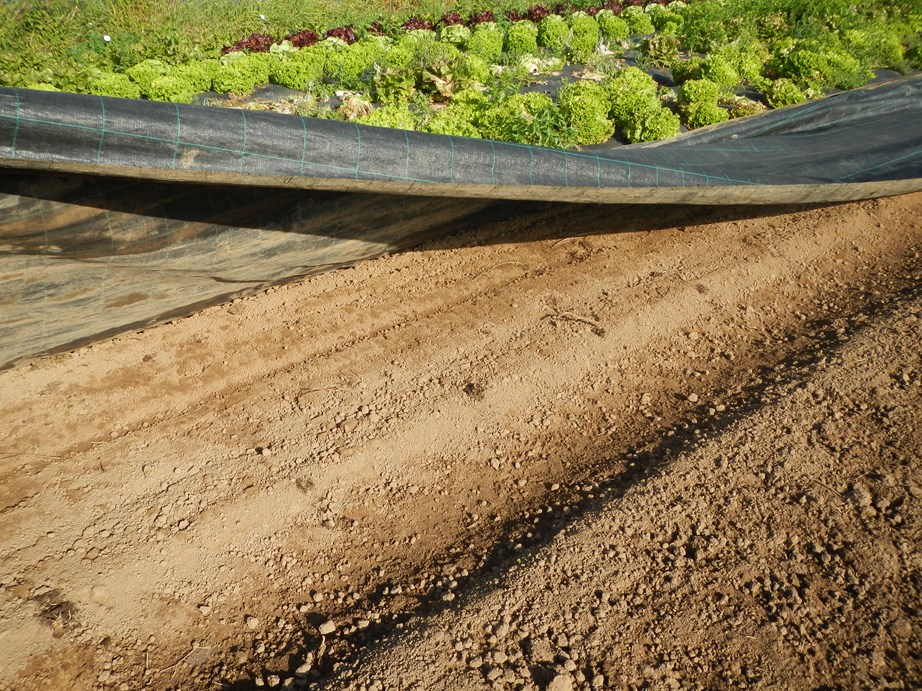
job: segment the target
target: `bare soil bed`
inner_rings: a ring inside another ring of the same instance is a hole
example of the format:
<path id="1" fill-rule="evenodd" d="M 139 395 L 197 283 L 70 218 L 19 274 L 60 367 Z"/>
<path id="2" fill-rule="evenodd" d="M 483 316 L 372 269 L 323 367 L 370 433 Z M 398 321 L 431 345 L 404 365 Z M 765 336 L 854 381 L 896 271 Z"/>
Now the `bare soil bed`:
<path id="1" fill-rule="evenodd" d="M 922 427 L 922 194 L 824 208 L 667 208 L 557 206 L 477 228 L 427 246 L 279 288 L 160 326 L 0 373 L 0 689 L 495 688 L 499 689 L 919 687 L 922 683 Z"/>

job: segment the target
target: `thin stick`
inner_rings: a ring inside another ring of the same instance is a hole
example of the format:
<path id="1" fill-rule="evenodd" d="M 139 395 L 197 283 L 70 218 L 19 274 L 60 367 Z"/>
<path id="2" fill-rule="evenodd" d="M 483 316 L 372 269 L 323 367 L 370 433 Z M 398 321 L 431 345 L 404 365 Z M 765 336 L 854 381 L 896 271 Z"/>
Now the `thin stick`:
<path id="1" fill-rule="evenodd" d="M 58 460 L 62 460 L 64 457 L 42 454 L 31 452 L 20 452 L 22 453 L 17 453 L 5 455 L 0 458 L 0 460 L 5 460 L 11 458 L 26 456 L 33 456 L 41 458 L 45 458 Z"/>
<path id="2" fill-rule="evenodd" d="M 560 244 L 564 242 L 575 240 L 581 240 L 589 236 L 574 236 L 565 238 L 555 241 L 552 245 L 553 248 Z"/>
<path id="3" fill-rule="evenodd" d="M 842 493 L 829 486 L 825 483 L 817 479 L 812 480 L 818 484 L 824 487 L 828 490 L 836 494 L 841 497 L 843 496 Z"/>
<path id="4" fill-rule="evenodd" d="M 494 270 L 500 267 L 508 265 L 513 265 L 522 267 L 526 267 L 524 263 L 515 261 L 508 261 L 506 262 L 502 262 L 491 267 L 476 275 L 474 278 L 478 278 L 485 275 Z"/>
<path id="5" fill-rule="evenodd" d="M 601 337 L 605 335 L 605 331 L 598 322 L 592 319 L 571 313 L 567 312 L 556 314 L 549 314 L 544 317 L 555 320 L 572 321 L 586 324 L 592 327 L 592 330 L 594 334 Z"/>

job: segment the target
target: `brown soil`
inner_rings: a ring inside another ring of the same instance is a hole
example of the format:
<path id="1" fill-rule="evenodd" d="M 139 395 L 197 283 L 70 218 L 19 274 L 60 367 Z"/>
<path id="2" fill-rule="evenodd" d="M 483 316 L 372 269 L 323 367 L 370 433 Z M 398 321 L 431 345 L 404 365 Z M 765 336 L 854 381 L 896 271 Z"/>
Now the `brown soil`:
<path id="1" fill-rule="evenodd" d="M 890 199 L 814 209 L 669 209 L 560 206 L 201 312 L 191 317 L 0 373 L 0 689 L 469 688 L 530 689 L 776 687 L 912 688 L 922 686 L 922 427 L 922 193 Z"/>

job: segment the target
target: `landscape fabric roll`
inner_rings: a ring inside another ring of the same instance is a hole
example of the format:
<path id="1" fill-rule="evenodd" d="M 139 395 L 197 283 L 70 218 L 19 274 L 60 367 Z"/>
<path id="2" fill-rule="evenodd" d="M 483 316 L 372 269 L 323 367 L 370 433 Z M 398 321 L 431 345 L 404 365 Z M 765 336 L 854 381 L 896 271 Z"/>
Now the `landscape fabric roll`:
<path id="1" fill-rule="evenodd" d="M 392 193 L 414 195 L 607 203 L 739 203 L 832 202 L 902 193 L 922 189 L 922 75 L 917 75 L 698 131 L 662 143 L 572 151 L 383 128 L 266 112 L 15 89 L 0 89 L 0 166 L 134 177 L 159 180 Z"/>

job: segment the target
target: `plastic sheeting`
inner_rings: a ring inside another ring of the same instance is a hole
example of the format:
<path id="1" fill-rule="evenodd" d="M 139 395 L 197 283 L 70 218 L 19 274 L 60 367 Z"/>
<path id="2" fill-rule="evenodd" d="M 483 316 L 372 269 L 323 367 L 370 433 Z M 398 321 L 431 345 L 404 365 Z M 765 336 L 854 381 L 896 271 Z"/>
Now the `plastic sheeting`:
<path id="1" fill-rule="evenodd" d="M 266 112 L 212 108 L 58 93 L 0 89 L 0 165 L 74 172 L 142 177 L 147 179 L 443 196 L 590 202 L 769 203 L 800 201 L 837 201 L 913 191 L 922 188 L 922 76 L 915 76 L 708 129 L 658 145 L 625 147 L 609 152 L 566 151 L 491 141 L 369 127 L 345 122 L 311 119 Z"/>
<path id="2" fill-rule="evenodd" d="M 68 348 L 126 329 L 146 326 L 278 283 L 413 246 L 424 240 L 533 207 L 535 201 L 730 204 L 828 202 L 922 190 L 922 77 L 914 77 L 691 133 L 663 144 L 564 151 L 377 128 L 276 114 L 0 88 L 0 367 L 40 354 Z"/>

